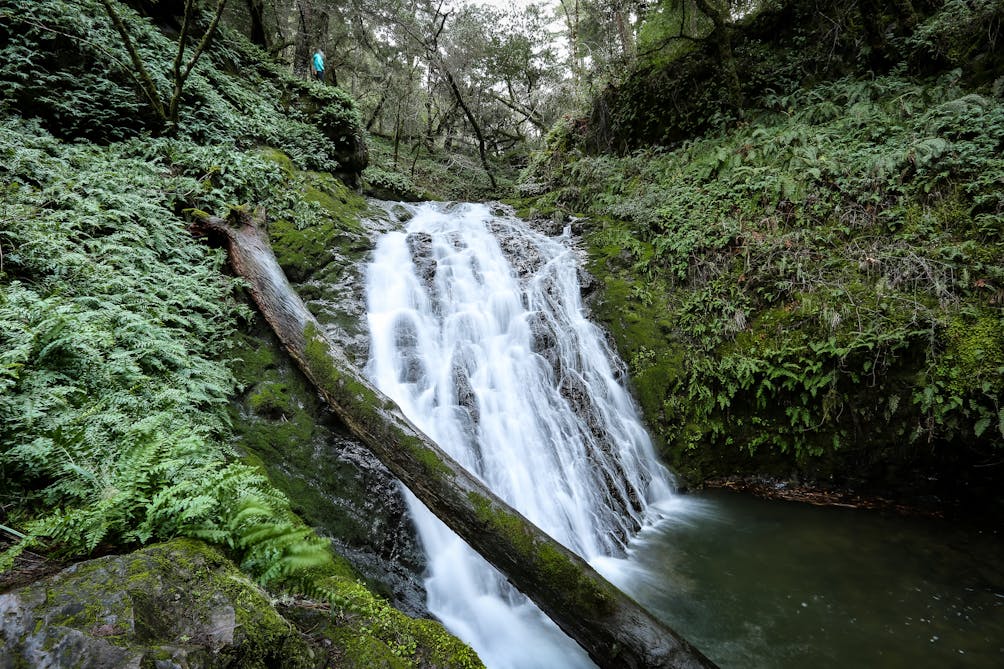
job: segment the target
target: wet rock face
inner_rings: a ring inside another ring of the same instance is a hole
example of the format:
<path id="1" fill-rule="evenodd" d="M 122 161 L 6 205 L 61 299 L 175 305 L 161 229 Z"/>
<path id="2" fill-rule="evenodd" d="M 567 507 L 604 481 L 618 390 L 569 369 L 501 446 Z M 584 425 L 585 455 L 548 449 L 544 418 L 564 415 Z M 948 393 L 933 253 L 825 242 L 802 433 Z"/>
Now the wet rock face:
<path id="1" fill-rule="evenodd" d="M 465 352 L 460 352 L 453 357 L 451 368 L 451 374 L 456 395 L 456 404 L 467 413 L 471 423 L 471 432 L 480 419 L 480 415 L 475 392 L 471 383 L 470 376 L 473 366 L 467 357 L 462 354 Z"/>
<path id="2" fill-rule="evenodd" d="M 541 311 L 532 312 L 528 320 L 532 339 L 532 350 L 543 358 L 552 369 L 556 379 L 561 377 L 560 352 L 558 345 L 558 339 L 551 323 Z"/>
<path id="3" fill-rule="evenodd" d="M 513 267 L 520 278 L 526 278 L 538 272 L 543 262 L 539 249 L 531 243 L 529 239 L 522 235 L 515 235 L 508 225 L 497 219 L 494 219 L 487 224 L 488 229 L 495 235 L 504 254 Z"/>
<path id="4" fill-rule="evenodd" d="M 243 362 L 236 370 L 247 390 L 232 406 L 237 449 L 261 461 L 272 482 L 290 498 L 294 511 L 319 533 L 331 540 L 336 551 L 347 559 L 368 584 L 404 612 L 418 616 L 428 616 L 422 579 L 425 563 L 398 481 L 320 402 L 314 389 L 285 354 L 274 335 L 259 321 L 237 351 Z"/>
<path id="5" fill-rule="evenodd" d="M 333 510 L 330 517 L 345 519 L 323 532 L 332 536 L 332 542 L 337 552 L 347 558 L 378 592 L 405 614 L 420 617 L 429 617 L 422 577 L 425 566 L 425 557 L 420 545 L 398 481 L 364 446 L 351 438 L 331 435 L 326 448 L 329 466 L 342 470 L 343 488 L 327 495 Z M 305 511 L 301 514 L 311 522 L 322 517 L 322 513 Z M 309 474 L 302 472 L 309 482 Z"/>
<path id="6" fill-rule="evenodd" d="M 411 257 L 416 269 L 417 276 L 421 278 L 429 294 L 434 294 L 434 281 L 437 267 L 437 263 L 432 253 L 432 237 L 429 233 L 418 232 L 407 235 L 406 241 Z"/>
<path id="7" fill-rule="evenodd" d="M 166 669 L 232 666 L 310 667 L 312 651 L 297 630 L 276 612 L 263 592 L 213 549 L 197 542 L 180 540 L 151 547 L 127 556 L 111 556 L 79 563 L 51 577 L 0 596 L 0 639 L 4 647 L 0 667 L 99 667 L 104 668 L 154 666 Z"/>

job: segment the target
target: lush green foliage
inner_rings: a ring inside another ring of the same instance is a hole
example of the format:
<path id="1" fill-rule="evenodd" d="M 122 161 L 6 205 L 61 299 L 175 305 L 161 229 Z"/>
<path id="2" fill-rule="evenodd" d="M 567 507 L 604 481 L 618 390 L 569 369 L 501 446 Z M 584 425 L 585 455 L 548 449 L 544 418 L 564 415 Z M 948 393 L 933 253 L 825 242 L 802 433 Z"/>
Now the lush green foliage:
<path id="1" fill-rule="evenodd" d="M 63 145 L 31 123 L 9 118 L 0 128 L 0 153 L 3 157 L 0 244 L 3 249 L 0 307 L 0 444 L 0 505 L 29 538 L 5 557 L 41 541 L 71 554 L 90 552 L 101 543 L 143 543 L 180 534 L 208 538 L 233 547 L 247 569 L 265 582 L 295 570 L 296 565 L 324 560 L 324 548 L 288 511 L 288 504 L 256 469 L 235 461 L 222 443 L 229 429 L 225 404 L 235 385 L 224 361 L 236 319 L 247 316 L 247 309 L 232 297 L 234 285 L 220 274 L 222 255 L 193 239 L 173 210 L 187 194 L 201 187 L 194 179 L 165 175 L 162 165 L 136 154 L 141 144 L 100 150 L 87 145 Z"/>
<path id="2" fill-rule="evenodd" d="M 105 142 L 120 140 L 159 130 L 159 124 L 132 73 L 128 55 L 99 0 L 0 0 L 0 99 L 5 110 L 40 119 L 47 130 L 59 138 Z M 361 170 L 353 154 L 362 142 L 358 114 L 350 98 L 340 90 L 297 79 L 237 33 L 222 27 L 206 55 L 199 61 L 187 83 L 181 106 L 179 137 L 205 144 L 226 144 L 244 150 L 264 143 L 284 150 L 301 168 Z M 139 53 L 166 100 L 171 84 L 168 77 L 177 45 L 128 7 L 120 4 L 120 12 Z"/>
<path id="3" fill-rule="evenodd" d="M 467 162 L 482 172 L 474 181 L 491 181 L 495 174 L 493 162 L 511 151 L 524 152 L 560 114 L 569 97 L 569 84 L 552 31 L 554 23 L 543 3 L 524 3 L 503 9 L 478 3 L 459 3 L 452 7 L 430 0 L 360 0 L 351 3 L 315 0 L 314 9 L 327 15 L 324 25 L 296 28 L 281 36 L 264 35 L 263 42 L 318 41 L 330 53 L 329 69 L 360 103 L 369 132 L 394 144 L 394 166 L 380 165 L 381 170 L 406 173 L 415 158 L 436 161 L 448 154 L 462 156 L 458 169 L 468 170 Z"/>
<path id="4" fill-rule="evenodd" d="M 366 188 L 376 196 L 388 199 L 414 200 L 419 199 L 478 200 L 497 197 L 499 191 L 510 192 L 518 176 L 519 167 L 517 162 L 508 162 L 505 157 L 489 159 L 498 187 L 493 189 L 476 157 L 465 151 L 430 150 L 422 145 L 409 148 L 407 153 L 400 153 L 396 160 L 392 143 L 374 136 L 369 141 L 371 165 L 362 173 Z"/>
<path id="5" fill-rule="evenodd" d="M 651 6 L 639 31 L 639 63 L 623 82 L 596 95 L 584 131 L 584 147 L 591 151 L 624 152 L 652 145 L 670 145 L 706 132 L 726 129 L 765 108 L 765 97 L 794 95 L 802 88 L 846 76 L 891 73 L 930 76 L 958 67 L 963 83 L 999 92 L 1004 84 L 1004 51 L 1001 46 L 1004 5 L 995 0 L 948 0 L 944 2 L 913 2 L 877 3 L 860 0 L 764 0 L 760 2 L 699 3 L 692 0 L 661 0 Z M 715 29 L 701 6 L 714 9 L 730 6 L 734 9 L 721 29 Z M 723 44 L 728 44 L 731 58 L 723 57 Z"/>
<path id="6" fill-rule="evenodd" d="M 236 386 L 228 367 L 229 343 L 248 308 L 233 296 L 236 284 L 221 275 L 222 253 L 192 238 L 182 213 L 186 207 L 221 213 L 244 201 L 265 206 L 271 215 L 305 228 L 325 220 L 326 210 L 293 167 L 335 169 L 359 158 L 359 120 L 351 101 L 341 91 L 298 81 L 241 38 L 225 30 L 188 81 L 177 139 L 135 137 L 153 127 L 139 88 L 130 76 L 118 37 L 97 1 L 2 2 L 0 177 L 0 520 L 27 537 L 2 557 L 1 569 L 26 548 L 39 545 L 70 555 L 87 554 L 100 545 L 142 543 L 179 535 L 201 537 L 229 547 L 244 568 L 265 583 L 282 578 L 304 583 L 310 568 L 331 564 L 330 550 L 289 510 L 289 504 L 257 468 L 239 462 L 226 445 L 231 433 L 226 405 Z M 122 15 L 151 72 L 163 78 L 176 46 L 124 4 Z M 293 156 L 257 148 L 266 141 L 285 148 Z"/>
<path id="7" fill-rule="evenodd" d="M 933 13 L 910 34 L 903 39 L 902 48 L 911 62 L 921 66 L 932 63 L 962 69 L 977 83 L 993 85 L 999 95 L 1004 84 L 1001 67 L 1004 57 L 1001 53 L 1000 42 L 1004 37 L 1001 32 L 1004 21 L 1004 5 L 995 0 L 947 0 L 940 4 L 939 11 Z"/>
<path id="8" fill-rule="evenodd" d="M 417 188 L 409 175 L 373 165 L 367 168 L 363 174 L 364 183 L 368 193 L 386 200 L 418 201 L 424 199 L 433 199 L 431 198 L 423 197 L 424 193 Z"/>
<path id="9" fill-rule="evenodd" d="M 138 90 L 130 79 L 127 53 L 110 47 L 121 41 L 98 0 L 32 2 L 28 0 L 1 0 L 0 6 L 0 98 L 7 107 L 28 110 L 42 118 L 53 131 L 66 137 L 112 140 L 134 135 L 157 123 L 153 111 L 144 105 Z M 167 49 L 168 43 L 129 12 L 130 26 L 143 30 L 137 37 L 138 47 L 145 58 L 154 58 L 152 41 Z M 169 88 L 166 67 L 153 70 L 158 87 L 165 91 Z"/>
<path id="10" fill-rule="evenodd" d="M 558 129 L 524 181 L 529 192 L 552 191 L 536 202 L 598 217 L 588 237 L 597 272 L 607 284 L 607 302 L 597 307 L 627 351 L 643 402 L 681 463 L 688 448 L 710 452 L 789 453 L 810 471 L 820 455 L 848 458 L 864 477 L 870 464 L 893 457 L 883 449 L 934 450 L 973 460 L 997 457 L 1004 444 L 1004 239 L 1004 103 L 959 87 L 959 72 L 922 84 L 891 76 L 867 80 L 843 79 L 785 96 L 767 96 L 768 112 L 732 133 L 691 140 L 675 150 L 651 149 L 625 157 L 576 155 L 573 125 Z M 704 474 L 724 471 L 708 463 Z"/>

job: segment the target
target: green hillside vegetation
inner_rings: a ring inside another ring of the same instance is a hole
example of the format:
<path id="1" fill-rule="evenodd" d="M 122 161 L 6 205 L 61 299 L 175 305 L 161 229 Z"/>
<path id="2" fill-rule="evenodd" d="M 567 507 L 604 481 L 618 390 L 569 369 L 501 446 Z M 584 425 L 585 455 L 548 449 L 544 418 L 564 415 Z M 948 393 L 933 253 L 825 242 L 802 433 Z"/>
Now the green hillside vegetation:
<path id="1" fill-rule="evenodd" d="M 695 482 L 734 475 L 758 475 L 855 486 L 872 492 L 913 494 L 983 485 L 980 494 L 989 497 L 1004 450 L 1004 107 L 1002 70 L 986 72 L 1002 10 L 999 5 L 950 3 L 900 40 L 905 57 L 880 74 L 860 51 L 825 73 L 806 33 L 777 36 L 775 17 L 766 12 L 736 44 L 736 53 L 760 53 L 755 64 L 789 62 L 781 72 L 813 72 L 802 85 L 751 79 L 760 89 L 747 88 L 741 123 L 722 84 L 711 80 L 690 103 L 658 108 L 632 97 L 653 80 L 665 85 L 689 83 L 697 66 L 713 57 L 692 49 L 667 64 L 647 64 L 623 85 L 608 90 L 598 104 L 608 124 L 597 130 L 599 116 L 567 121 L 553 131 L 521 182 L 526 211 L 562 211 L 580 215 L 592 271 L 601 281 L 594 313 L 607 324 L 628 362 L 637 393 L 671 464 Z M 789 14 L 810 3 L 790 3 Z M 637 126 L 622 120 L 642 115 Z"/>
<path id="2" fill-rule="evenodd" d="M 223 28 L 187 81 L 176 129 L 148 113 L 129 74 L 129 59 L 99 0 L 26 2 L 5 0 L 0 8 L 0 386 L 0 550 L 0 574 L 15 572 L 26 549 L 65 560 L 181 537 L 204 540 L 221 549 L 260 584 L 323 600 L 336 611 L 340 652 L 351 666 L 370 666 L 365 657 L 379 657 L 386 666 L 480 666 L 472 651 L 430 621 L 413 621 L 368 592 L 349 565 L 291 511 L 289 499 L 268 480 L 264 468 L 237 457 L 230 400 L 242 390 L 232 370 L 242 368 L 243 336 L 252 319 L 239 282 L 224 273 L 225 253 L 190 234 L 191 210 L 225 215 L 230 207 L 252 204 L 268 210 L 280 249 L 295 270 L 299 229 L 335 236 L 340 228 L 357 228 L 363 201 L 325 171 L 353 181 L 365 165 L 366 153 L 354 104 L 341 90 L 296 79 L 239 35 Z M 176 44 L 126 5 L 115 5 L 151 72 L 169 72 Z"/>

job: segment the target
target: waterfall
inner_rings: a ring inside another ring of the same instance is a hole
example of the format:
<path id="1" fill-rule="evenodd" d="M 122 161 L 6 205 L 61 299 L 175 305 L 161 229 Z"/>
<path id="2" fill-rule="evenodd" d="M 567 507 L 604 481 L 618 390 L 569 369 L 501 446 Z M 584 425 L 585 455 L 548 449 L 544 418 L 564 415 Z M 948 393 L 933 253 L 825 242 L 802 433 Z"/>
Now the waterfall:
<path id="1" fill-rule="evenodd" d="M 382 235 L 366 274 L 367 302 L 371 347 L 366 374 L 399 405 L 407 417 L 500 496 L 554 538 L 596 566 L 612 557 L 623 557 L 630 539 L 658 516 L 657 506 L 673 496 L 669 473 L 656 461 L 650 440 L 623 385 L 624 369 L 598 329 L 585 318 L 578 275 L 578 257 L 567 236 L 552 238 L 533 231 L 515 217 L 495 214 L 487 205 L 426 203 L 407 207 L 406 229 Z M 583 652 L 506 580 L 409 494 L 408 499 L 428 559 L 427 588 L 429 610 L 459 637 L 471 644 L 490 669 L 519 669 L 593 666 Z"/>

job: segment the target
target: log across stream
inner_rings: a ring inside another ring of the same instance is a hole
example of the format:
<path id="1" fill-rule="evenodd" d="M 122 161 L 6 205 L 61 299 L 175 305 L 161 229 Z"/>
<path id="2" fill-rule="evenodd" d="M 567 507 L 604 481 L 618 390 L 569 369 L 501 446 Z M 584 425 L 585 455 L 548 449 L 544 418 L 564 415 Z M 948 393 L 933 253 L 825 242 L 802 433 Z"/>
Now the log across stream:
<path id="1" fill-rule="evenodd" d="M 578 643 L 601 668 L 648 667 L 707 668 L 716 666 L 700 651 L 596 572 L 590 565 L 520 515 L 407 420 L 392 401 L 376 389 L 324 335 L 321 327 L 289 284 L 272 251 L 264 228 L 265 212 L 235 209 L 228 221 L 208 216 L 196 227 L 225 237 L 233 270 L 247 281 L 253 300 L 286 349 L 327 402 L 355 436 L 437 516 L 545 612 L 567 634 Z"/>

